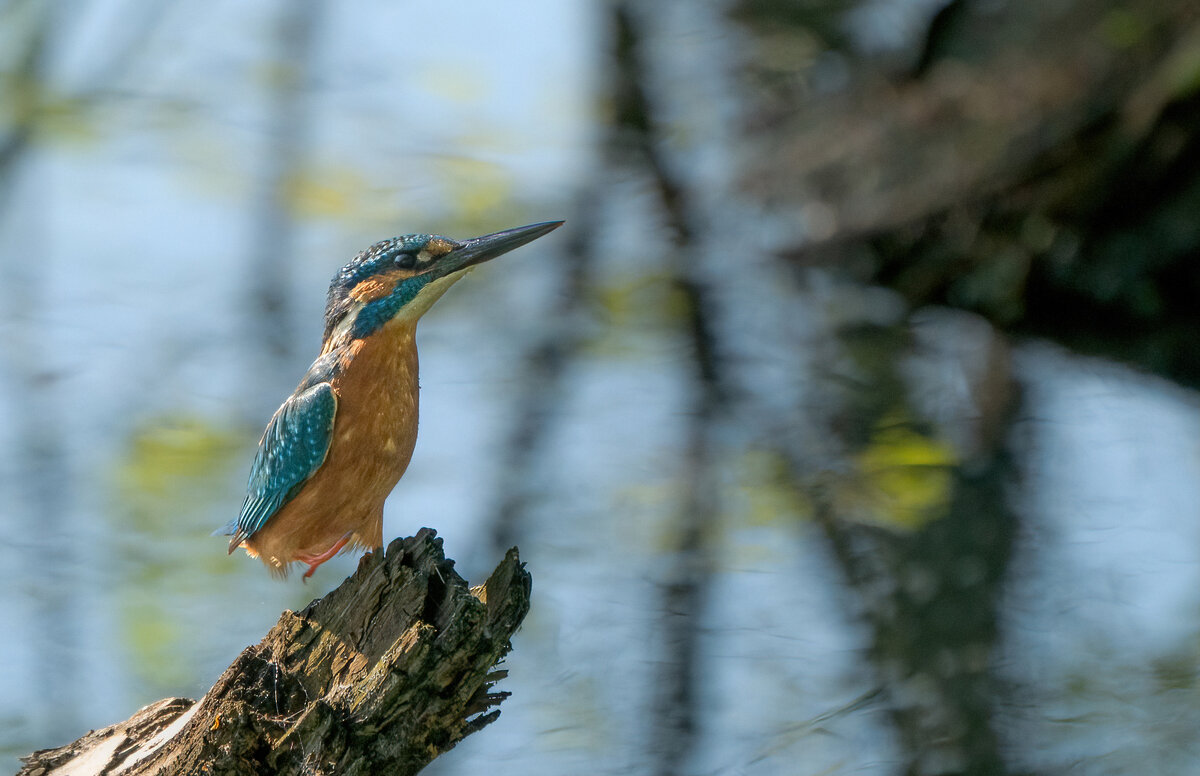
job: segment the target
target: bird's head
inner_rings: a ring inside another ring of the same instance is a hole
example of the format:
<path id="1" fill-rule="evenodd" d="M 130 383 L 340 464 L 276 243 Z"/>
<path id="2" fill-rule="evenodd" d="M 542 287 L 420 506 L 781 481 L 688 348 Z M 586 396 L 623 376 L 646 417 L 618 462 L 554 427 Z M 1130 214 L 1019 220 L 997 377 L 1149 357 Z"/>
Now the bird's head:
<path id="1" fill-rule="evenodd" d="M 510 229 L 459 242 L 439 235 L 418 234 L 401 236 L 379 242 L 359 254 L 340 270 L 330 284 L 325 319 L 324 341 L 365 338 L 393 320 L 409 320 L 415 323 L 446 290 L 475 266 L 503 254 L 546 234 L 561 225 L 563 221 L 552 221 Z"/>

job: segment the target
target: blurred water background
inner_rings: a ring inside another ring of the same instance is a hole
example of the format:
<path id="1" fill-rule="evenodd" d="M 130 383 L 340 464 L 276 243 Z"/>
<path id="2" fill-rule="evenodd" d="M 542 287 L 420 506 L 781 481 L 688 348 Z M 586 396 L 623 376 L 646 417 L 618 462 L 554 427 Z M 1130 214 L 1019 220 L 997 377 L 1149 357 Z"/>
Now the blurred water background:
<path id="1" fill-rule="evenodd" d="M 318 350 L 325 290 L 332 273 L 362 247 L 394 234 L 431 231 L 461 238 L 531 222 L 567 218 L 564 229 L 471 275 L 421 323 L 422 427 L 412 466 L 386 507 L 385 539 L 434 526 L 466 578 L 480 582 L 513 543 L 534 575 L 533 609 L 513 645 L 501 719 L 434 763 L 430 772 L 785 774 L 869 773 L 966 771 L 951 753 L 922 760 L 898 709 L 922 705 L 920 687 L 890 675 L 878 619 L 812 493 L 829 492 L 841 516 L 893 498 L 892 516 L 848 520 L 873 532 L 919 535 L 977 443 L 930 431 L 850 452 L 837 439 L 858 411 L 823 385 L 881 374 L 865 351 L 833 351 L 847 329 L 910 328 L 921 347 L 904 370 L 926 376 L 928 415 L 983 414 L 973 358 L 996 336 L 981 317 L 941 312 L 913 320 L 901 294 L 823 267 L 796 269 L 778 257 L 829 228 L 822 206 L 794 215 L 744 194 L 743 137 L 752 110 L 737 68 L 753 53 L 775 52 L 813 100 L 839 100 L 853 78 L 852 56 L 885 62 L 912 48 L 943 3 L 877 0 L 832 11 L 842 50 L 769 48 L 725 15 L 737 4 L 669 2 L 635 11 L 605 2 L 452 3 L 309 0 L 261 4 L 6 0 L 0 9 L 0 403 L 0 623 L 0 770 L 16 771 L 20 754 L 65 743 L 165 696 L 199 697 L 242 648 L 258 640 L 280 614 L 336 586 L 357 560 L 336 558 L 307 583 L 279 582 L 208 534 L 237 512 L 258 433 Z M 1016 340 L 1006 363 L 1022 397 L 1003 437 L 1012 456 L 1010 541 L 978 564 L 997 570 L 993 639 L 981 656 L 940 655 L 990 676 L 988 735 L 1013 771 L 1094 773 L 1200 773 L 1200 584 L 1200 402 L 1184 385 L 1033 337 Z M 651 80 L 641 105 L 653 107 L 654 144 L 684 192 L 681 217 L 657 180 L 627 161 L 640 152 L 621 76 L 622 18 L 633 18 Z M 710 376 L 696 325 L 697 288 L 708 294 L 725 377 Z M 845 475 L 869 458 L 918 473 L 881 484 Z M 781 429 L 807 457 L 788 460 L 763 429 Z M 891 581 L 909 592 L 922 588 L 919 565 Z M 837 482 L 807 494 L 797 468 Z"/>

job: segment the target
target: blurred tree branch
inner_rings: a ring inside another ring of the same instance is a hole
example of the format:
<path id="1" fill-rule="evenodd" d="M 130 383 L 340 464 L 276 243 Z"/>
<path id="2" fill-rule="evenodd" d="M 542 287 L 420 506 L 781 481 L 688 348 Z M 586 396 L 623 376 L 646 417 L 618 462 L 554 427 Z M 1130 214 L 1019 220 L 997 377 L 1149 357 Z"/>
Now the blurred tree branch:
<path id="1" fill-rule="evenodd" d="M 752 121 L 743 189 L 767 209 L 795 220 L 804 233 L 780 253 L 794 267 L 820 266 L 863 283 L 881 284 L 901 293 L 912 309 L 946 304 L 979 313 L 996 326 L 967 351 L 983 355 L 973 378 L 966 433 L 938 427 L 914 398 L 923 390 L 906 365 L 918 354 L 911 313 L 894 326 L 843 327 L 824 362 L 838 365 L 826 405 L 842 408 L 829 417 L 828 434 L 842 448 L 843 469 L 813 459 L 802 443 L 787 438 L 780 444 L 871 630 L 870 655 L 911 774 L 1006 772 L 991 722 L 1000 694 L 992 673 L 1000 596 L 1019 521 L 1008 497 L 1017 477 L 1009 440 L 1019 394 L 1008 366 L 1006 334 L 1046 337 L 1078 351 L 1129 362 L 1192 387 L 1200 387 L 1197 253 L 1200 245 L 1200 65 L 1200 6 L 1184 0 L 1124 4 L 1102 0 L 1059 0 L 1049 3 L 958 3 L 931 22 L 940 26 L 909 77 L 900 81 L 859 66 L 841 93 L 817 99 L 771 82 Z M 905 529 L 879 517 L 878 491 L 888 472 L 879 462 L 927 479 L 941 469 L 947 476 L 944 506 Z M 902 447 L 935 449 L 952 436 L 964 440 L 938 468 L 904 463 Z M 751 28 L 761 41 L 778 45 L 758 16 Z"/>
<path id="2" fill-rule="evenodd" d="M 547 318 L 556 322 L 537 334 L 528 342 L 520 359 L 523 366 L 518 373 L 522 388 L 514 392 L 515 400 L 504 455 L 500 457 L 496 503 L 489 518 L 489 544 L 491 552 L 520 543 L 528 531 L 523 519 L 533 505 L 538 479 L 539 456 L 543 454 L 552 423 L 548 422 L 562 406 L 564 382 L 569 370 L 575 363 L 584 338 L 582 318 L 586 303 L 586 291 L 591 284 L 596 254 L 597 227 L 595 213 L 598 197 L 596 189 L 583 190 L 569 220 L 573 227 L 565 236 L 564 261 L 559 262 L 559 292 Z"/>
<path id="3" fill-rule="evenodd" d="M 316 45 L 326 9 L 325 0 L 303 0 L 280 5 L 276 40 L 277 50 L 268 92 L 266 146 L 262 151 L 256 198 L 251 214 L 252 237 L 248 267 L 251 293 L 250 306 L 258 322 L 258 343 L 264 348 L 268 363 L 276 363 L 275 371 L 289 371 L 294 366 L 286 363 L 294 348 L 295 341 L 289 280 L 294 253 L 295 227 L 292 210 L 311 133 L 312 116 L 306 108 L 315 62 Z M 266 407 L 273 407 L 273 401 L 267 400 Z"/>
<path id="4" fill-rule="evenodd" d="M 55 50 L 64 44 L 71 16 L 53 3 L 25 2 L 12 2 L 3 12 L 16 17 L 28 13 L 25 35 L 17 37 L 22 52 L 16 59 L 16 67 L 4 75 L 9 102 L 13 105 L 13 121 L 0 138 L 0 214 L 7 211 L 6 200 L 15 185 L 15 165 L 39 131 L 55 88 L 51 81 L 50 68 Z M 106 48 L 104 57 L 90 68 L 82 86 L 65 95 L 57 95 L 57 100 L 71 103 L 77 112 L 82 113 L 100 103 L 109 92 L 129 71 L 173 4 L 160 0 L 127 4 L 134 10 L 123 15 L 122 40 Z"/>
<path id="5" fill-rule="evenodd" d="M 344 584 L 299 612 L 286 611 L 259 645 L 247 648 L 199 702 L 175 697 L 147 706 L 125 722 L 92 732 L 70 745 L 29 755 L 19 776 L 35 776 L 67 767 L 80 776 L 105 773 L 320 774 L 388 773 L 413 774 L 462 739 L 498 718 L 497 705 L 509 694 L 491 689 L 507 673 L 493 668 L 511 648 L 510 639 L 529 609 L 530 579 L 513 548 L 483 586 L 471 588 L 454 571 L 433 531 L 425 528 L 413 537 L 395 540 L 386 551 L 368 554 Z"/>
<path id="6" fill-rule="evenodd" d="M 1019 405 L 1005 341 L 982 322 L 952 319 L 939 322 L 943 330 L 970 330 L 959 348 L 983 354 L 972 367 L 955 354 L 946 359 L 964 371 L 969 392 L 952 407 L 933 376 L 951 367 L 945 363 L 921 371 L 910 363 L 931 344 L 916 342 L 910 318 L 895 327 L 856 327 L 844 330 L 830 350 L 842 350 L 839 379 L 833 381 L 829 435 L 843 448 L 843 465 L 816 471 L 792 440 L 781 441 L 783 453 L 871 631 L 869 655 L 905 756 L 904 773 L 913 775 L 953 773 L 1002 774 L 1007 772 L 992 720 L 1001 695 L 993 673 L 1001 595 L 1019 521 L 1007 495 L 1018 480 L 1009 449 L 1012 421 Z M 923 394 L 937 396 L 938 420 L 915 398 Z"/>
<path id="7" fill-rule="evenodd" d="M 1 387 L 7 389 L 13 424 L 13 439 L 5 440 L 24 453 L 17 458 L 19 502 L 9 507 L 15 521 L 39 525 L 42 531 L 21 541 L 27 545 L 20 558 L 41 582 L 31 589 L 37 604 L 32 636 L 43 684 L 38 703 L 25 713 L 61 730 L 72 728 L 80 685 L 74 662 L 65 658 L 68 650 L 80 641 L 77 614 L 71 610 L 74 584 L 63 576 L 72 573 L 74 548 L 61 538 L 72 535 L 67 522 L 71 489 L 62 476 L 71 469 L 55 379 L 57 365 L 34 326 L 13 326 L 0 343 L 0 358 L 9 379 Z M 0 10 L 15 51 L 7 71 L 0 72 L 0 103 L 5 104 L 7 121 L 0 131 L 0 223 L 14 230 L 31 230 L 41 225 L 36 218 L 19 221 L 11 216 L 14 201 L 29 206 L 19 196 L 23 178 L 33 166 L 38 140 L 55 117 L 55 108 L 65 104 L 80 115 L 100 102 L 104 91 L 126 72 L 170 4 L 163 2 L 137 3 L 137 11 L 124 16 L 122 45 L 109 48 L 81 85 L 66 95 L 54 82 L 55 57 L 65 48 L 74 16 L 66 4 L 24 1 L 10 3 Z M 46 258 L 35 250 L 0 253 L 0 302 L 7 322 L 40 323 L 44 317 Z M 40 561 L 51 544 L 61 563 L 47 564 Z M 32 246 L 45 235 L 27 235 Z"/>
<path id="8" fill-rule="evenodd" d="M 914 306 L 945 304 L 978 312 L 1007 332 L 1051 339 L 1077 351 L 1131 363 L 1191 387 L 1200 387 L 1200 351 L 1192 345 L 1200 323 L 1200 275 L 1194 268 L 1200 246 L 1200 183 L 1200 6 L 1189 0 L 1156 0 L 1131 4 L 1102 0 L 1057 0 L 1051 3 L 964 4 L 954 7 L 953 41 L 943 41 L 941 57 L 925 56 L 918 77 L 900 83 L 863 72 L 837 97 L 811 101 L 799 92 L 766 94 L 753 121 L 753 145 L 742 181 L 748 194 L 777 212 L 791 214 L 806 232 L 782 253 L 797 264 L 827 266 L 900 291 Z"/>
<path id="9" fill-rule="evenodd" d="M 1200 83 L 1200 35 L 1195 4 L 1168 0 L 1130 5 L 1098 0 L 1060 0 L 1037 4 L 949 3 L 934 17 L 912 67 L 904 76 L 874 71 L 869 62 L 847 62 L 848 82 L 836 95 L 807 92 L 806 77 L 764 90 L 748 132 L 742 188 L 765 209 L 796 222 L 802 234 L 779 253 L 795 269 L 819 266 L 862 285 L 880 284 L 901 292 L 908 309 L 888 323 L 870 315 L 839 325 L 818 360 L 829 370 L 814 406 L 825 414 L 821 451 L 782 427 L 774 436 L 870 631 L 868 654 L 909 774 L 1008 772 L 992 720 L 1005 695 L 994 673 L 1002 595 L 1020 522 L 1010 494 L 1021 482 L 1011 446 L 1021 395 L 1009 361 L 1008 333 L 1032 334 L 1130 361 L 1191 384 L 1200 384 L 1185 362 L 1198 356 L 1179 334 L 1200 324 L 1169 325 L 1169 318 L 1195 318 L 1196 273 L 1190 269 L 1200 240 L 1198 221 L 1181 222 L 1177 214 L 1200 207 L 1200 164 L 1193 164 L 1195 87 Z M 1146 281 L 1160 272 L 1181 304 L 1159 306 L 1165 316 L 1132 328 L 1129 320 L 1172 294 L 1147 292 Z M 744 0 L 739 7 L 757 7 L 749 27 L 765 48 L 779 49 L 778 33 L 765 24 L 770 0 Z M 913 365 L 930 356 L 929 332 L 962 341 L 922 371 Z M 919 320 L 933 303 L 964 308 L 985 316 L 939 313 L 940 321 Z M 764 74 L 753 58 L 745 71 L 751 80 Z M 961 387 L 948 392 L 937 380 L 961 379 Z"/>
<path id="10" fill-rule="evenodd" d="M 716 466 L 718 447 L 715 438 L 727 406 L 712 312 L 713 297 L 695 262 L 705 235 L 687 180 L 673 171 L 655 109 L 647 93 L 652 81 L 645 50 L 648 24 L 637 11 L 636 4 L 622 1 L 613 4 L 613 91 L 614 116 L 607 140 L 609 157 L 647 176 L 670 234 L 671 243 L 667 250 L 668 278 L 682 301 L 682 333 L 690 349 L 692 373 L 687 440 L 683 451 L 681 499 L 661 589 L 663 654 L 653 710 L 653 769 L 661 776 L 685 772 L 699 732 L 698 684 L 700 632 L 706 619 L 711 578 L 716 562 L 712 537 L 720 515 L 720 496 Z"/>

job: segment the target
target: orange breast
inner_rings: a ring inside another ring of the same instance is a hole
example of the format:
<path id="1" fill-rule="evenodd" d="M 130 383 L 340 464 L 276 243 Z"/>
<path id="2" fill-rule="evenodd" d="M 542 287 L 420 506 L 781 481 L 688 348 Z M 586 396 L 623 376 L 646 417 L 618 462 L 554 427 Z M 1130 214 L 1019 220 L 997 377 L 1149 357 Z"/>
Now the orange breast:
<path id="1" fill-rule="evenodd" d="M 283 506 L 246 544 L 275 572 L 284 572 L 297 555 L 320 555 L 349 533 L 350 545 L 367 549 L 382 546 L 382 511 L 384 502 L 407 468 L 415 445 L 418 422 L 418 367 L 414 323 L 390 323 L 367 340 L 352 343 L 342 374 L 331 383 L 339 401 L 327 460 L 292 501 Z"/>

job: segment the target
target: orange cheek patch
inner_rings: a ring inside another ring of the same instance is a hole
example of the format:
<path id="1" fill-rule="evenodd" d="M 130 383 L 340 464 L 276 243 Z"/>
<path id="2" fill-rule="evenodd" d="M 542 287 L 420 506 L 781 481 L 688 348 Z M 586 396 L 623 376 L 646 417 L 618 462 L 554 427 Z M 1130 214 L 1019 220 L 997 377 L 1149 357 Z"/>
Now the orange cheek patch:
<path id="1" fill-rule="evenodd" d="M 397 278 L 381 277 L 373 277 L 359 283 L 350 290 L 349 294 L 352 299 L 365 304 L 385 297 L 394 290 L 397 282 Z"/>

